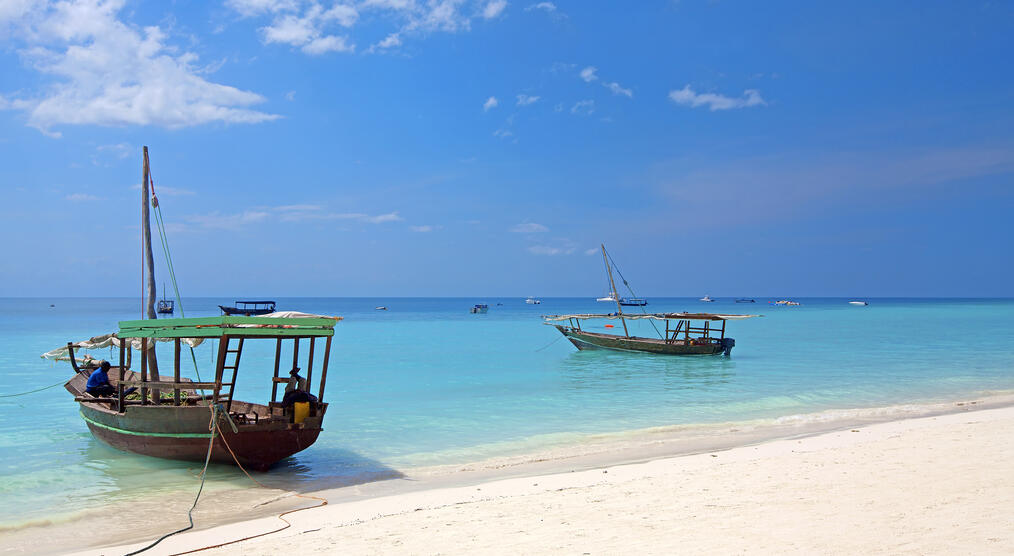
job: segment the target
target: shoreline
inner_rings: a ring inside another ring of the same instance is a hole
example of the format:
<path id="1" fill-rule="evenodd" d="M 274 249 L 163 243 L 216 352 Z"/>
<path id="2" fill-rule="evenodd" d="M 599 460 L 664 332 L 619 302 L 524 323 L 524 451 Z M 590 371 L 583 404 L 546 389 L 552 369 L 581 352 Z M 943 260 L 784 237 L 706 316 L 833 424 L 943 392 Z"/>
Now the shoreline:
<path id="1" fill-rule="evenodd" d="M 328 498 L 331 508 L 349 505 L 370 505 L 372 501 L 425 496 L 429 493 L 472 488 L 481 485 L 539 477 L 541 483 L 551 477 L 608 468 L 641 465 L 656 461 L 695 457 L 700 454 L 750 449 L 774 443 L 816 438 L 852 429 L 996 409 L 1009 409 L 1014 415 L 1014 394 L 1003 393 L 943 403 L 902 405 L 848 410 L 830 410 L 812 414 L 787 416 L 777 419 L 689 426 L 674 426 L 587 436 L 580 442 L 527 454 L 502 457 L 464 464 L 425 467 L 405 470 L 405 476 L 305 493 Z M 252 488 L 224 490 L 201 502 L 195 512 L 195 529 L 172 538 L 171 546 L 184 537 L 201 536 L 210 531 L 259 525 L 262 532 L 277 528 L 276 514 L 313 503 L 296 497 L 290 490 Z M 90 531 L 98 515 L 65 523 L 42 524 L 0 534 L 7 537 L 5 553 L 52 551 L 64 552 L 72 548 L 81 549 L 81 531 Z M 99 554 L 113 545 L 126 545 L 156 538 L 169 531 L 187 525 L 186 511 L 193 499 L 186 496 L 187 500 L 178 500 L 157 516 L 140 516 L 133 534 L 118 534 L 96 543 L 84 553 Z M 47 534 L 46 547 L 30 540 L 41 534 Z M 130 509 L 128 503 L 109 512 L 119 514 Z M 295 514 L 296 520 L 305 514 L 329 510 L 325 508 Z M 238 513 L 223 508 L 244 508 Z"/>

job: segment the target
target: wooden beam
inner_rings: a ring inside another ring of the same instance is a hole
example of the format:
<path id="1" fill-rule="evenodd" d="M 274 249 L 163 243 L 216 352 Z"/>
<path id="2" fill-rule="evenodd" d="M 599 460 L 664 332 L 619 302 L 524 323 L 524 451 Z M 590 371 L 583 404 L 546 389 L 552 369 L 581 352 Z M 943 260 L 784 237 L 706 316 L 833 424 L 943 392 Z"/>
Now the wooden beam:
<path id="1" fill-rule="evenodd" d="M 308 359 L 307 367 L 306 382 L 306 391 L 310 393 L 311 384 L 312 370 L 314 358 L 315 344 L 315 338 L 310 337 L 310 341 Z"/>
<path id="2" fill-rule="evenodd" d="M 181 340 L 177 337 L 174 341 L 174 377 L 173 382 L 177 384 L 173 389 L 174 405 L 179 406 L 181 401 L 180 398 L 180 389 L 178 385 L 181 381 Z"/>
<path id="3" fill-rule="evenodd" d="M 323 397 L 329 362 L 329 355 L 331 350 L 332 338 L 328 337 L 326 340 L 325 348 L 325 352 L 322 365 L 322 369 L 320 383 L 319 387 L 318 402 L 323 403 Z"/>
<path id="4" fill-rule="evenodd" d="M 148 388 L 146 384 L 148 377 L 148 369 L 147 360 L 149 351 L 142 346 L 141 353 L 141 379 L 142 383 L 141 388 L 141 393 L 142 405 L 148 405 Z"/>
<path id="5" fill-rule="evenodd" d="M 277 395 L 277 386 L 279 375 L 280 359 L 282 344 L 282 339 L 278 337 L 276 345 L 276 350 L 274 364 L 274 378 L 272 386 L 271 403 L 275 402 Z"/>
<path id="6" fill-rule="evenodd" d="M 126 341 L 121 340 L 119 354 L 120 364 L 117 389 L 117 410 L 122 413 L 124 410 L 124 406 L 125 396 L 123 383 L 125 378 L 125 368 L 124 366 L 125 352 L 129 348 L 125 347 L 130 344 Z"/>

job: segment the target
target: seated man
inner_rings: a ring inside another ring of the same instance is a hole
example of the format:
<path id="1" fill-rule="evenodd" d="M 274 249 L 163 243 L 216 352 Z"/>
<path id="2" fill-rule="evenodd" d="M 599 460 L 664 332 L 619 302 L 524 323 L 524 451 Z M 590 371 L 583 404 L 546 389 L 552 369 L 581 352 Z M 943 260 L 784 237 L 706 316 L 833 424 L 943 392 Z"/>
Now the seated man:
<path id="1" fill-rule="evenodd" d="M 86 393 L 96 397 L 112 396 L 116 394 L 116 388 L 110 384 L 108 377 L 108 372 L 112 365 L 107 361 L 102 361 L 97 369 L 90 375 L 86 384 Z M 136 391 L 136 388 L 130 388 L 124 391 L 125 395 Z"/>
<path id="2" fill-rule="evenodd" d="M 102 361 L 99 366 L 89 377 L 86 386 L 86 392 L 96 397 L 110 396 L 116 393 L 116 389 L 110 384 L 108 377 L 108 372 L 111 366 L 108 361 Z"/>
<path id="3" fill-rule="evenodd" d="M 297 402 L 317 402 L 317 397 L 307 392 L 306 380 L 299 375 L 299 368 L 295 367 L 290 372 L 290 377 L 283 396 L 282 403 L 285 408 Z"/>

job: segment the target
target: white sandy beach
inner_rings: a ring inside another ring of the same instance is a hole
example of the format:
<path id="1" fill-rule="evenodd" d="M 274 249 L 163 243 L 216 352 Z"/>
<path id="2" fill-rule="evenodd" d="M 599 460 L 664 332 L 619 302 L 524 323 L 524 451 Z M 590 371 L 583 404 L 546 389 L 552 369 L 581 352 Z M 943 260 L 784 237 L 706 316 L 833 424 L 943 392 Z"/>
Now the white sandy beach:
<path id="1" fill-rule="evenodd" d="M 853 429 L 692 455 L 659 458 L 647 462 L 488 481 L 476 485 L 429 489 L 339 503 L 286 516 L 293 527 L 275 534 L 203 552 L 209 554 L 343 553 L 348 554 L 423 554 L 526 553 L 607 554 L 700 552 L 811 553 L 1010 554 L 1014 539 L 1014 407 L 980 409 L 975 405 L 961 405 L 956 413 L 859 426 Z M 145 554 L 179 553 L 275 529 L 282 523 L 273 516 L 173 536 Z M 124 554 L 147 544 L 141 543 L 80 553 L 85 554 Z"/>

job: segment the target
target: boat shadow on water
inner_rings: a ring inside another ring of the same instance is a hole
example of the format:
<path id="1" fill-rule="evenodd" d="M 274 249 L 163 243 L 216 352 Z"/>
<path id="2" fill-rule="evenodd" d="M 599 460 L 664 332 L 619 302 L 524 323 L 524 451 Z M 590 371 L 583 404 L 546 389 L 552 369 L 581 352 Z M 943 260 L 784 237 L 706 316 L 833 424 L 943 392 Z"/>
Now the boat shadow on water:
<path id="1" fill-rule="evenodd" d="M 137 492 L 149 491 L 154 482 L 167 492 L 187 493 L 200 482 L 201 463 L 166 459 L 122 452 L 89 435 L 82 435 L 88 437 L 85 448 L 81 452 L 81 466 L 92 471 L 91 484 L 96 487 L 97 503 L 121 496 L 128 498 Z M 274 464 L 267 473 L 251 473 L 255 479 L 267 487 L 299 493 L 361 485 L 374 482 L 403 478 L 403 473 L 380 462 L 352 451 L 334 447 L 317 446 L 296 456 L 292 456 Z M 212 462 L 208 467 L 208 485 L 215 489 L 236 489 L 259 488 L 235 465 Z"/>

